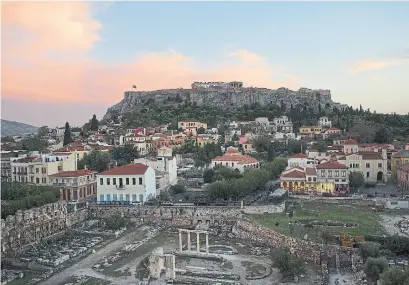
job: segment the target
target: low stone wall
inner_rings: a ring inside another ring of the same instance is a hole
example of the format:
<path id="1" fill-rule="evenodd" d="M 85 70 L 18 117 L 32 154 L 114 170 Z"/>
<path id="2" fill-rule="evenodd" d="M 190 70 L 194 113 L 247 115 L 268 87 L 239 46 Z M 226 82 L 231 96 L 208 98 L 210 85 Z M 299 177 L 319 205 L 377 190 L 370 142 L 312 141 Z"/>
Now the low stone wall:
<path id="1" fill-rule="evenodd" d="M 285 249 L 306 260 L 319 264 L 325 263 L 330 267 L 352 269 L 352 255 L 358 251 L 356 249 L 331 245 L 318 244 L 311 242 L 297 239 L 287 236 L 266 228 L 258 226 L 248 221 L 243 220 L 239 220 L 233 228 L 232 233 L 234 236 L 240 239 L 245 240 L 256 246 L 268 247 Z"/>
<path id="2" fill-rule="evenodd" d="M 283 203 L 279 205 L 272 205 L 252 206 L 247 206 L 243 207 L 242 211 L 246 214 L 255 214 L 274 213 L 280 213 L 284 212 L 285 208 L 285 204 Z"/>
<path id="3" fill-rule="evenodd" d="M 135 206 L 115 207 L 100 205 L 92 205 L 90 208 L 90 215 L 94 218 L 105 218 L 114 215 L 120 215 L 129 218 L 134 221 L 139 221 L 145 223 L 163 223 L 175 226 L 184 227 L 196 226 L 199 222 L 203 223 L 207 223 L 212 225 L 217 224 L 221 220 L 236 220 L 242 217 L 241 209 L 238 207 L 185 207 L 172 206 L 168 207 L 158 206 Z"/>
<path id="4" fill-rule="evenodd" d="M 29 245 L 36 244 L 39 240 L 48 238 L 56 235 L 62 233 L 73 225 L 86 219 L 88 215 L 88 209 L 82 209 L 68 214 L 67 207 L 67 203 L 64 201 L 60 201 L 55 203 L 45 205 L 41 207 L 31 209 L 23 211 L 18 211 L 14 216 L 8 216 L 5 220 L 1 219 L 1 250 L 2 254 L 19 251 Z"/>

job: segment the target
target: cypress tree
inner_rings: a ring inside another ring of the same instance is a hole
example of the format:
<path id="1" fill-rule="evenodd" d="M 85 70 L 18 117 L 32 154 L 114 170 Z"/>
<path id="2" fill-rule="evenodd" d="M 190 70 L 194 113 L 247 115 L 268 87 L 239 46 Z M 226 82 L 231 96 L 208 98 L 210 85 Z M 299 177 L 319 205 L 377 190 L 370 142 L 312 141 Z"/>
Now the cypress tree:
<path id="1" fill-rule="evenodd" d="M 73 142 L 71 134 L 70 126 L 68 122 L 66 122 L 65 127 L 64 135 L 64 139 L 63 144 L 64 146 L 69 144 Z"/>

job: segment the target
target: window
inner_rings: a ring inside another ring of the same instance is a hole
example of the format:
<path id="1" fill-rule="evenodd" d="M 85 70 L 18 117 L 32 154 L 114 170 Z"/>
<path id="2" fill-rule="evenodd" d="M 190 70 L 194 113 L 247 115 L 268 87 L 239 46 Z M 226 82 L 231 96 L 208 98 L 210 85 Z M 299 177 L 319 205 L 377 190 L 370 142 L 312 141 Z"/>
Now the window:
<path id="1" fill-rule="evenodd" d="M 308 177 L 308 181 L 311 182 L 311 177 Z"/>
<path id="2" fill-rule="evenodd" d="M 36 173 L 39 173 L 39 168 L 36 168 Z"/>
<path id="3" fill-rule="evenodd" d="M 315 177 L 313 177 L 313 181 L 316 182 L 317 178 Z"/>
<path id="4" fill-rule="evenodd" d="M 335 182 L 339 182 L 339 179 L 335 179 Z"/>
<path id="5" fill-rule="evenodd" d="M 367 178 L 370 177 L 370 172 L 367 172 L 366 178 L 367 176 Z"/>
<path id="6" fill-rule="evenodd" d="M 107 185 L 110 185 L 110 178 L 107 178 Z"/>
<path id="7" fill-rule="evenodd" d="M 132 178 L 132 184 L 135 185 L 136 185 L 136 178 Z"/>
<path id="8" fill-rule="evenodd" d="M 116 185 L 116 178 L 113 178 L 113 185 Z"/>
<path id="9" fill-rule="evenodd" d="M 33 183 L 34 181 L 33 182 L 34 178 L 32 175 L 30 178 L 30 182 Z"/>
<path id="10" fill-rule="evenodd" d="M 123 194 L 121 194 L 119 195 L 120 201 L 123 201 L 123 197 L 124 199 Z"/>
<path id="11" fill-rule="evenodd" d="M 101 194 L 100 197 L 100 201 L 104 201 L 104 195 Z"/>
<path id="12" fill-rule="evenodd" d="M 113 201 L 117 201 L 117 194 L 113 194 Z"/>
<path id="13" fill-rule="evenodd" d="M 129 185 L 129 178 L 126 178 L 126 185 Z"/>
<path id="14" fill-rule="evenodd" d="M 60 172 L 64 169 L 63 168 L 62 166 L 58 166 L 58 172 Z"/>
<path id="15" fill-rule="evenodd" d="M 122 186 L 123 186 L 123 178 L 119 178 L 119 185 Z"/>
<path id="16" fill-rule="evenodd" d="M 366 163 L 366 168 L 370 168 L 370 163 Z"/>
<path id="17" fill-rule="evenodd" d="M 142 202 L 143 202 L 143 194 L 140 194 L 139 197 L 139 201 Z"/>
<path id="18" fill-rule="evenodd" d="M 342 182 L 346 182 L 346 179 L 342 179 Z"/>
<path id="19" fill-rule="evenodd" d="M 107 201 L 111 201 L 111 199 L 110 194 L 108 194 L 106 195 Z"/>
<path id="20" fill-rule="evenodd" d="M 132 196 L 132 201 L 137 201 L 137 196 L 138 195 L 134 194 Z"/>
<path id="21" fill-rule="evenodd" d="M 342 170 L 341 174 L 343 178 L 344 177 L 346 176 L 346 170 Z"/>
<path id="22" fill-rule="evenodd" d="M 130 195 L 128 194 L 126 194 L 126 201 L 130 201 Z"/>
<path id="23" fill-rule="evenodd" d="M 42 173 L 45 174 L 46 172 L 46 168 L 42 168 Z"/>
<path id="24" fill-rule="evenodd" d="M 332 177 L 332 170 L 328 170 L 328 177 Z"/>
<path id="25" fill-rule="evenodd" d="M 335 173 L 335 177 L 339 177 L 339 170 L 336 170 Z"/>
<path id="26" fill-rule="evenodd" d="M 39 178 L 36 178 L 36 184 L 39 184 L 40 183 Z"/>
<path id="27" fill-rule="evenodd" d="M 139 178 L 139 185 L 142 185 L 142 178 Z"/>
<path id="28" fill-rule="evenodd" d="M 103 185 L 103 178 L 100 178 L 100 185 Z"/>
<path id="29" fill-rule="evenodd" d="M 382 163 L 378 163 L 378 168 L 382 168 Z"/>

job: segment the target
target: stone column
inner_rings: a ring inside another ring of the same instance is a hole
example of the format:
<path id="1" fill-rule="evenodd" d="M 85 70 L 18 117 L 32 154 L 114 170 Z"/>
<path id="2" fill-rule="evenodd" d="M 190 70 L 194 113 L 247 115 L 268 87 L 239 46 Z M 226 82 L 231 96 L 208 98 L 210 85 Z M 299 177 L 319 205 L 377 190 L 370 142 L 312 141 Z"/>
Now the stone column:
<path id="1" fill-rule="evenodd" d="M 201 252 L 200 251 L 200 236 L 199 232 L 196 233 L 197 243 L 197 253 Z"/>
<path id="2" fill-rule="evenodd" d="M 209 246 L 208 233 L 206 233 L 206 254 L 209 254 Z"/>
<path id="3" fill-rule="evenodd" d="M 190 235 L 190 231 L 187 231 L 188 246 L 187 250 L 190 251 L 191 249 L 191 242 Z"/>
<path id="4" fill-rule="evenodd" d="M 179 251 L 182 252 L 183 250 L 182 237 L 182 233 L 179 229 Z"/>

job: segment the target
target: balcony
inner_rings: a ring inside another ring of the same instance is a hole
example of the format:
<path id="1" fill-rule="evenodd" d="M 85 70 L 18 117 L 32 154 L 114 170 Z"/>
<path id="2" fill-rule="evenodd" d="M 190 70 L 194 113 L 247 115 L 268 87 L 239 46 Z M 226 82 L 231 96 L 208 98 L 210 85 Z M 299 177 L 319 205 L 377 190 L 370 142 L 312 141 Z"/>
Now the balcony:
<path id="1" fill-rule="evenodd" d="M 125 189 L 125 185 L 116 185 L 116 188 L 119 190 L 124 190 Z"/>

